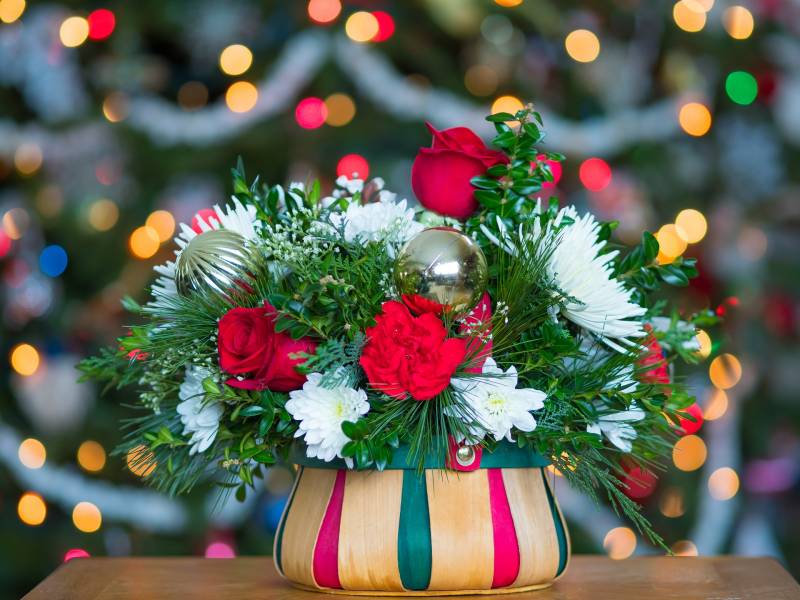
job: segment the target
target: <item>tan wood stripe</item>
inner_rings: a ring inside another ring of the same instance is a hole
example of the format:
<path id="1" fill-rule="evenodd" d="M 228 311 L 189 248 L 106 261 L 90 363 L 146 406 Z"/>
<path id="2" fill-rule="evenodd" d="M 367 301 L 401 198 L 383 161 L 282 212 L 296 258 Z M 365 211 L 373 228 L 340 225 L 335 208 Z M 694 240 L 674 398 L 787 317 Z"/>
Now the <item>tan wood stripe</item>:
<path id="1" fill-rule="evenodd" d="M 310 586 L 316 586 L 313 576 L 313 554 L 319 530 L 332 493 L 337 473 L 336 469 L 319 469 L 305 467 L 302 478 L 296 490 L 290 511 L 287 515 L 283 538 L 281 559 L 284 574 L 288 579 Z"/>
<path id="2" fill-rule="evenodd" d="M 513 585 L 519 586 L 536 584 L 551 580 L 556 576 L 559 562 L 559 553 L 558 540 L 542 476 L 538 467 L 529 469 L 503 469 L 503 475 L 506 491 L 517 536 L 520 554 L 520 568 L 518 576 Z"/>
<path id="3" fill-rule="evenodd" d="M 398 534 L 402 494 L 403 470 L 388 470 L 383 472 L 371 471 L 348 471 L 346 480 L 339 536 L 338 562 L 340 583 L 345 590 L 380 590 L 399 591 L 403 590 L 398 564 Z"/>
<path id="4" fill-rule="evenodd" d="M 470 472 L 455 473 L 451 471 L 433 470 L 426 471 L 431 534 L 432 562 L 429 590 L 478 590 L 491 588 L 494 569 L 494 554 L 493 533 L 487 471 L 483 469 Z"/>
<path id="5" fill-rule="evenodd" d="M 570 533 L 568 528 L 555 492 L 555 475 L 550 476 L 546 470 L 544 473 L 546 481 L 551 493 L 553 500 L 555 506 L 564 531 L 567 544 L 567 559 L 563 571 L 559 574 L 557 578 L 563 576 L 566 572 L 569 566 L 571 558 L 571 542 Z"/>

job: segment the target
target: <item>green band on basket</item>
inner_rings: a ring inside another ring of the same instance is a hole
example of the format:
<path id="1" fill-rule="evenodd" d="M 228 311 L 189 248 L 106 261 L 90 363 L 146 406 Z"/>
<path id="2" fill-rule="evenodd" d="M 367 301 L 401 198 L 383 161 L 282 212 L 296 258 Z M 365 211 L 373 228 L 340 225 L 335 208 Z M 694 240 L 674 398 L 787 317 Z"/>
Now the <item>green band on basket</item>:
<path id="1" fill-rule="evenodd" d="M 567 535 L 557 507 L 544 470 L 541 471 L 544 482 L 544 484 L 554 523 L 559 547 L 559 564 L 556 576 L 560 575 L 564 570 L 566 566 L 568 555 L 568 548 Z"/>
<path id="2" fill-rule="evenodd" d="M 426 590 L 430 582 L 432 561 L 431 533 L 426 480 L 425 475 L 406 469 L 403 474 L 401 509 L 398 530 L 398 568 L 403 586 L 406 590 Z"/>
<path id="3" fill-rule="evenodd" d="M 520 448 L 516 445 L 506 441 L 501 441 L 492 453 L 484 449 L 481 457 L 480 468 L 542 468 L 550 465 L 551 461 L 547 458 L 528 448 Z M 289 458 L 292 463 L 306 467 L 330 469 L 343 469 L 348 467 L 343 459 L 336 458 L 328 462 L 315 458 L 306 457 L 306 446 L 300 442 L 296 442 L 291 448 Z M 393 451 L 392 461 L 384 468 L 391 470 L 415 469 L 419 466 L 416 457 L 409 457 L 409 447 L 403 445 Z M 431 450 L 426 456 L 424 462 L 424 469 L 441 469 L 446 468 L 445 460 L 446 456 Z"/>

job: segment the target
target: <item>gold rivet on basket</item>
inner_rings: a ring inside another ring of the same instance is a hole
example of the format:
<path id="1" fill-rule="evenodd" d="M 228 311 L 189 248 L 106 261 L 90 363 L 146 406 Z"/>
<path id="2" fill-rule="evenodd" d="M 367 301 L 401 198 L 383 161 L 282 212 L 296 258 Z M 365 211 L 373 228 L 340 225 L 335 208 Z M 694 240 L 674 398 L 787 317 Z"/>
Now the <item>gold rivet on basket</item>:
<path id="1" fill-rule="evenodd" d="M 470 466 L 474 463 L 476 455 L 475 451 L 473 447 L 468 445 L 464 445 L 459 447 L 456 453 L 456 460 L 459 465 L 466 467 Z"/>

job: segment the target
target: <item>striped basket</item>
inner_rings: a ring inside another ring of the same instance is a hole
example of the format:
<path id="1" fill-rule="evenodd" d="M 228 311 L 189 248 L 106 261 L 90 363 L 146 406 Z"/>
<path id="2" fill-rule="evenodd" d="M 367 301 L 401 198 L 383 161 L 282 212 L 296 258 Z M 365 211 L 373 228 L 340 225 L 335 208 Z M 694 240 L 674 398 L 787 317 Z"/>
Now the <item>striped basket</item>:
<path id="1" fill-rule="evenodd" d="M 570 550 L 567 530 L 547 476 L 548 461 L 537 454 L 503 442 L 492 454 L 473 447 L 452 447 L 446 468 L 432 457 L 426 461 L 423 475 L 407 462 L 404 450 L 396 452 L 391 464 L 383 471 L 349 471 L 340 463 L 325 463 L 304 457 L 302 451 L 294 454 L 298 467 L 296 480 L 276 535 L 274 557 L 277 570 L 294 585 L 304 589 L 354 595 L 444 595 L 518 592 L 547 587 L 566 570 Z"/>

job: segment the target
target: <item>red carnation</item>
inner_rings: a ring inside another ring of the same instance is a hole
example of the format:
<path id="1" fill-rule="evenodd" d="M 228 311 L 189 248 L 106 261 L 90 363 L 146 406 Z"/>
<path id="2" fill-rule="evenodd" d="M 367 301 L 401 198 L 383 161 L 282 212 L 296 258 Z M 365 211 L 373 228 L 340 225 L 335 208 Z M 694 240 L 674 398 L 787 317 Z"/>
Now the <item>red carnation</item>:
<path id="1" fill-rule="evenodd" d="M 413 314 L 420 315 L 426 313 L 432 313 L 439 316 L 444 312 L 445 306 L 435 301 L 429 300 L 418 294 L 403 294 L 401 298 L 403 302 L 410 310 Z"/>
<path id="2" fill-rule="evenodd" d="M 640 376 L 641 381 L 645 383 L 656 384 L 669 384 L 670 380 L 667 365 L 661 345 L 653 334 L 652 328 L 649 324 L 645 324 L 644 328 L 649 333 L 644 343 L 647 349 L 645 353 L 639 359 L 638 364 L 641 369 Z"/>
<path id="3" fill-rule="evenodd" d="M 472 177 L 484 174 L 488 168 L 494 165 L 508 162 L 508 158 L 502 152 L 489 149 L 475 133 L 466 127 L 458 127 L 438 131 L 429 123 L 425 123 L 433 136 L 432 147 L 420 149 L 413 164 L 411 174 L 413 191 L 422 205 L 433 211 L 462 220 L 467 218 L 477 210 L 478 204 L 474 196 L 475 189 L 471 182 Z"/>
<path id="4" fill-rule="evenodd" d="M 459 328 L 459 333 L 470 334 L 474 337 L 467 344 L 467 352 L 470 362 L 470 367 L 465 369 L 466 372 L 475 373 L 480 373 L 487 358 L 491 356 L 492 349 L 491 332 L 491 322 L 492 312 L 490 295 L 485 292 L 476 306 L 465 318 Z"/>
<path id="5" fill-rule="evenodd" d="M 451 377 L 465 358 L 467 350 L 467 340 L 458 338 L 446 338 L 447 332 L 441 320 L 430 311 L 415 318 L 404 304 L 394 301 L 389 301 L 382 304 L 382 313 L 376 316 L 376 326 L 367 329 L 368 341 L 364 348 L 360 362 L 372 387 L 396 398 L 402 398 L 409 394 L 416 400 L 430 400 L 449 385 Z"/>
<path id="6" fill-rule="evenodd" d="M 317 345 L 309 338 L 293 339 L 287 334 L 275 331 L 276 309 L 266 302 L 263 307 L 230 309 L 219 321 L 218 345 L 220 368 L 231 375 L 250 375 L 250 378 L 240 379 L 232 376 L 226 383 L 232 387 L 256 390 L 268 389 L 273 391 L 286 392 L 301 388 L 307 377 L 297 371 L 296 366 L 304 362 L 303 358 L 290 356 L 299 353 L 314 354 Z"/>

